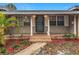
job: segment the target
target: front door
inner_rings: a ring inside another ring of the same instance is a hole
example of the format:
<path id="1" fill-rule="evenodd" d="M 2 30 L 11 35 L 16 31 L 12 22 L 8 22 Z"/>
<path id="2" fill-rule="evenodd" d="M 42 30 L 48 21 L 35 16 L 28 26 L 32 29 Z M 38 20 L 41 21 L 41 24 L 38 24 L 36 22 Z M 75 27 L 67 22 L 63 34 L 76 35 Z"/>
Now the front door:
<path id="1" fill-rule="evenodd" d="M 43 33 L 44 31 L 44 16 L 42 15 L 37 15 L 36 18 L 36 32 L 39 33 Z"/>

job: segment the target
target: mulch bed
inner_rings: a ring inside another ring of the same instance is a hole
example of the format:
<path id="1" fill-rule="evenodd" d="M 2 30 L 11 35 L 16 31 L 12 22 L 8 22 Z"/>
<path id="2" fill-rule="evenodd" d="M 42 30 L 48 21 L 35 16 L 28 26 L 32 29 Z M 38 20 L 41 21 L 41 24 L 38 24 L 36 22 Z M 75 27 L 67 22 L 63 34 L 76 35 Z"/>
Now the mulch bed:
<path id="1" fill-rule="evenodd" d="M 8 39 L 8 40 L 6 40 L 6 43 L 5 46 L 1 48 L 4 48 L 7 51 L 3 53 L 0 52 L 0 55 L 12 55 L 28 47 L 31 43 L 29 42 L 29 39 Z M 17 49 L 13 48 L 14 45 L 18 45 L 19 47 Z M 24 44 L 21 44 L 22 41 L 25 41 L 29 43 L 25 44 L 25 42 L 24 42 Z M 25 45 L 24 44 L 25 44 Z"/>
<path id="2" fill-rule="evenodd" d="M 70 41 L 75 43 L 79 43 L 79 39 L 75 38 L 67 39 L 69 38 L 65 39 L 66 38 L 62 39 L 51 39 L 50 43 L 54 43 L 57 44 L 61 43 L 70 42 Z"/>
<path id="3" fill-rule="evenodd" d="M 37 54 L 40 55 L 58 55 L 56 54 L 63 55 L 61 54 L 66 55 L 79 55 L 79 39 L 53 39 L 49 42 L 48 42 L 46 46 L 41 49 L 41 51 Z M 63 53 L 60 53 L 61 52 Z"/>

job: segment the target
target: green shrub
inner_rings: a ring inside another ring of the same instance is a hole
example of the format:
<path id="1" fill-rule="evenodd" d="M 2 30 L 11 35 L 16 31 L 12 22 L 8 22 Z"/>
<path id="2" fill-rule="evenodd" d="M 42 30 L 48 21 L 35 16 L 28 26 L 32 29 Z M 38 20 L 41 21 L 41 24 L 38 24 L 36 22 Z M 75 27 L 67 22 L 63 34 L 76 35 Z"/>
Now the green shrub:
<path id="1" fill-rule="evenodd" d="M 27 45 L 29 44 L 29 41 L 27 40 L 22 40 L 20 44 Z"/>
<path id="2" fill-rule="evenodd" d="M 6 54 L 7 53 L 5 48 L 3 47 L 0 48 L 0 53 Z"/>
<path id="3" fill-rule="evenodd" d="M 15 49 L 18 49 L 20 46 L 15 44 L 16 45 L 13 45 L 14 50 Z"/>
<path id="4" fill-rule="evenodd" d="M 78 37 L 74 34 L 65 34 L 64 37 L 67 38 L 75 38 Z"/>

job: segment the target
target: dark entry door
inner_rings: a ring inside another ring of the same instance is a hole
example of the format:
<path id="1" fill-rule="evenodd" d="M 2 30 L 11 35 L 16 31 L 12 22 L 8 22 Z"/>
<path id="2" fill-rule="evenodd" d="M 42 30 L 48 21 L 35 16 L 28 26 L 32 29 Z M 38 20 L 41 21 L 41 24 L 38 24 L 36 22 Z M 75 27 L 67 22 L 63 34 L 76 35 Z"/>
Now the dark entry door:
<path id="1" fill-rule="evenodd" d="M 36 32 L 39 33 L 44 32 L 44 16 L 42 15 L 37 15 L 36 18 Z"/>

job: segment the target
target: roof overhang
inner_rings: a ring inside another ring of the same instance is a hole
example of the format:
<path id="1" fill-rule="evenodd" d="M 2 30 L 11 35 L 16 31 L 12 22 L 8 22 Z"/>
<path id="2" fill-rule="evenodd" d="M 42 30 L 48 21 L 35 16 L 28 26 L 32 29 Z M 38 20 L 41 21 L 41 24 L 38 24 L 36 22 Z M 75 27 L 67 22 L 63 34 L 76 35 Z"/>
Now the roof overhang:
<path id="1" fill-rule="evenodd" d="M 79 11 L 1 11 L 2 13 L 7 14 L 79 14 Z"/>

